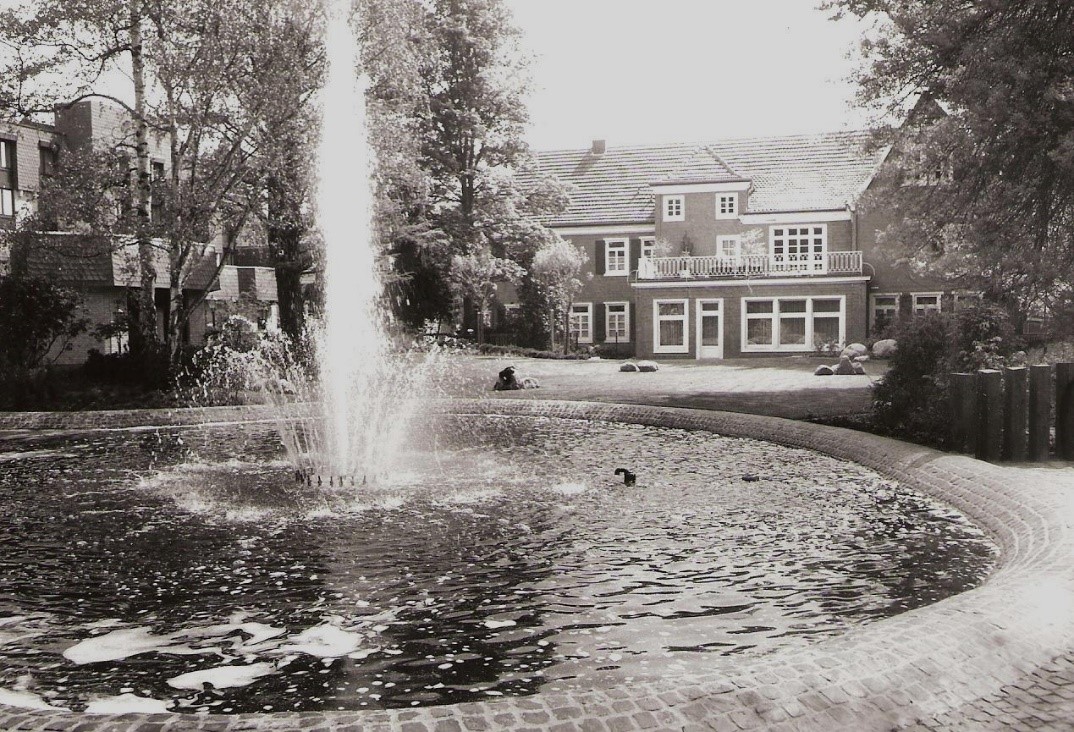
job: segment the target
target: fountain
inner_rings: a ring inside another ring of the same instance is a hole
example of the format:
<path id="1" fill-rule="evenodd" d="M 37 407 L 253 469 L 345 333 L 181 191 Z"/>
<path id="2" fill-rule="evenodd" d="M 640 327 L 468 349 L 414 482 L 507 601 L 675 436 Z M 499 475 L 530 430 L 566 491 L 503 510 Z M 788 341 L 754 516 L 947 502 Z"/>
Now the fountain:
<path id="1" fill-rule="evenodd" d="M 371 226 L 372 204 L 372 156 L 366 133 L 365 76 L 353 73 L 359 53 L 350 21 L 351 3 L 346 0 L 325 0 L 327 15 L 325 45 L 327 72 L 321 95 L 321 134 L 318 149 L 318 221 L 324 243 L 323 281 L 325 297 L 324 318 L 313 327 L 318 372 L 312 380 L 283 353 L 272 349 L 259 364 L 264 372 L 261 382 L 299 385 L 299 396 L 321 407 L 321 412 L 296 421 L 288 405 L 294 397 L 267 390 L 280 415 L 279 429 L 296 468 L 295 481 L 321 487 L 365 485 L 385 474 L 404 440 L 418 397 L 415 385 L 423 379 L 427 359 L 418 354 L 393 353 L 378 308 L 382 292 Z"/>
<path id="2" fill-rule="evenodd" d="M 261 353 L 259 364 L 283 369 L 263 376 L 276 403 L 277 428 L 255 424 L 19 436 L 0 442 L 0 516 L 0 703 L 41 710 L 176 712 L 227 714 L 403 708 L 615 686 L 689 673 L 702 662 L 724 673 L 749 658 L 787 652 L 956 593 L 981 582 L 996 559 L 992 544 L 956 511 L 858 465 L 809 451 L 719 435 L 705 429 L 606 408 L 523 405 L 490 410 L 474 402 L 421 414 L 430 429 L 407 433 L 419 401 L 404 374 L 418 371 L 389 348 L 375 311 L 379 288 L 368 229 L 368 173 L 368 156 L 354 144 L 363 125 L 362 88 L 353 81 L 354 42 L 339 1 L 327 36 L 330 64 L 324 102 L 320 214 L 326 245 L 326 318 L 317 340 L 319 378 L 306 381 L 283 351 Z"/>

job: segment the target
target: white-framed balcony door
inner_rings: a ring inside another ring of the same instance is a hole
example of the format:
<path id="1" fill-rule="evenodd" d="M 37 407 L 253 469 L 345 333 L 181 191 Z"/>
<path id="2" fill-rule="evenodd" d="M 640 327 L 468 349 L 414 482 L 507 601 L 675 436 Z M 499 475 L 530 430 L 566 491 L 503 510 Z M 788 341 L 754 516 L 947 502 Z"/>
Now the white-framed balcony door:
<path id="1" fill-rule="evenodd" d="M 714 299 L 696 299 L 696 327 L 697 359 L 723 359 L 723 297 Z"/>

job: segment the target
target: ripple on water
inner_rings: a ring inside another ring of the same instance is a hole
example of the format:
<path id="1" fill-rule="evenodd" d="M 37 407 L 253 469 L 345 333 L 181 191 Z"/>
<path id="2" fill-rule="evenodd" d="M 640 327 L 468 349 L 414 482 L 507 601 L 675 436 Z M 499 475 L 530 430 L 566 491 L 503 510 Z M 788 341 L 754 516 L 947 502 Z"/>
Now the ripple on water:
<path id="1" fill-rule="evenodd" d="M 948 596 L 979 583 L 994 562 L 994 547 L 961 515 L 859 466 L 803 450 L 685 430 L 540 418 L 455 419 L 400 458 L 400 469 L 361 489 L 317 490 L 295 483 L 275 436 L 261 428 L 172 431 L 19 442 L 21 457 L 0 451 L 0 546 L 0 703 L 96 711 L 135 709 L 223 713 L 406 706 L 455 702 L 556 688 L 618 683 L 790 648 Z M 613 471 L 622 466 L 637 474 L 637 485 L 627 487 Z"/>

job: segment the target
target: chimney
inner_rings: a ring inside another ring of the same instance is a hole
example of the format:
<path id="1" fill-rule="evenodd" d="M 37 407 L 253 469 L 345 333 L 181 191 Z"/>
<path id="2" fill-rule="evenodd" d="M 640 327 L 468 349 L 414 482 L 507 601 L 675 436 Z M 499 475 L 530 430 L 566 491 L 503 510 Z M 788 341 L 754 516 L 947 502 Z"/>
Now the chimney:
<path id="1" fill-rule="evenodd" d="M 598 140 L 593 140 L 591 148 L 591 154 L 599 156 L 604 154 L 606 149 L 606 141 L 602 139 Z"/>

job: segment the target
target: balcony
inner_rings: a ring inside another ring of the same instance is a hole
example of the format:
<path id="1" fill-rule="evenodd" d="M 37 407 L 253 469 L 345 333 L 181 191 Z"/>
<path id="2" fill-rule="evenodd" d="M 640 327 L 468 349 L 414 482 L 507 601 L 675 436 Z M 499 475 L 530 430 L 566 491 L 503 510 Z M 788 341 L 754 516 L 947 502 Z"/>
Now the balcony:
<path id="1" fill-rule="evenodd" d="M 643 258 L 639 261 L 638 280 L 663 280 L 808 276 L 860 275 L 862 271 L 862 253 L 858 251 L 834 251 L 822 254 L 784 255 L 747 255 L 735 257 L 721 256 L 688 256 Z"/>

